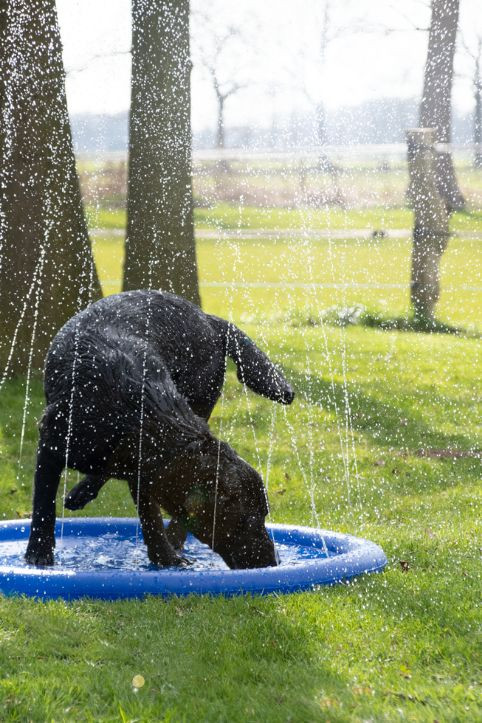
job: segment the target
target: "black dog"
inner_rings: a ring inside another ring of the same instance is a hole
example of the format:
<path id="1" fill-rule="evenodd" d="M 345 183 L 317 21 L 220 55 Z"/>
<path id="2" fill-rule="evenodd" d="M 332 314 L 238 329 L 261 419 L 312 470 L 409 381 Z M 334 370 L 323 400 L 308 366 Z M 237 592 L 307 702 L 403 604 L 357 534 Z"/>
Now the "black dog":
<path id="1" fill-rule="evenodd" d="M 151 291 L 136 291 L 107 297 L 74 316 L 57 334 L 47 356 L 45 374 L 46 411 L 41 421 L 31 529 L 25 560 L 38 565 L 53 564 L 55 499 L 62 471 L 66 465 L 88 475 L 66 497 L 66 506 L 74 510 L 84 506 L 111 476 L 127 480 L 138 511 L 150 560 L 160 565 L 182 564 L 183 559 L 174 548 L 182 546 L 187 529 L 220 554 L 230 567 L 256 567 L 276 564 L 275 550 L 264 525 L 267 505 L 262 479 L 228 445 L 213 438 L 206 423 L 219 396 L 224 379 L 226 355 L 235 361 L 240 381 L 274 401 L 290 404 L 294 393 L 279 371 L 246 335 L 229 322 L 202 312 L 198 307 L 175 295 Z M 160 510 L 161 506 L 174 518 L 165 534 Z"/>

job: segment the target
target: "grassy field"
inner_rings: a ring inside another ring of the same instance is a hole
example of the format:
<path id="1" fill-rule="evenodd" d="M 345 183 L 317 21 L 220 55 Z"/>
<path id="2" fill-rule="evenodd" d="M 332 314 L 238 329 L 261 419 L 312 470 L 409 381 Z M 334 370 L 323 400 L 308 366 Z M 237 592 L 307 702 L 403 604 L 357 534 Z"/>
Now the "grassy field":
<path id="1" fill-rule="evenodd" d="M 312 208 L 343 206 L 353 210 L 404 206 L 408 181 L 408 168 L 403 152 L 397 159 L 371 147 L 370 156 L 353 155 L 353 149 L 337 158 L 330 149 L 326 151 L 337 169 L 334 175 L 320 170 L 317 158 L 308 159 L 297 153 L 277 157 L 260 154 L 241 155 L 236 159 L 224 159 L 222 164 L 213 158 L 194 157 L 193 174 L 194 197 L 199 205 L 238 204 L 241 196 L 245 205 L 270 208 L 308 206 Z M 84 198 L 93 205 L 110 203 L 118 208 L 124 205 L 127 188 L 127 158 L 121 156 L 79 159 L 78 166 Z M 481 208 L 481 169 L 475 169 L 468 158 L 455 153 L 454 161 L 459 184 L 470 208 Z"/>
<path id="2" fill-rule="evenodd" d="M 246 229 L 265 229 L 269 230 L 302 229 L 316 230 L 361 229 L 371 230 L 380 229 L 411 229 L 413 221 L 412 211 L 404 207 L 375 207 L 367 209 L 348 209 L 334 208 L 317 210 L 311 209 L 297 209 L 236 206 L 225 204 L 220 204 L 212 208 L 195 208 L 196 230 L 211 229 L 216 231 Z M 126 211 L 122 208 L 101 208 L 89 207 L 87 210 L 91 225 L 103 229 L 124 229 L 126 224 Z M 458 233 L 465 231 L 482 232 L 482 212 L 478 211 L 455 213 L 451 219 L 451 229 Z"/>
<path id="3" fill-rule="evenodd" d="M 302 326 L 302 319 L 314 310 L 337 304 L 360 303 L 396 314 L 407 309 L 409 245 L 405 239 L 310 241 L 297 234 L 293 239 L 242 239 L 243 228 L 326 228 L 323 213 L 303 222 L 294 212 L 261 213 L 224 207 L 198 211 L 198 228 L 241 228 L 239 239 L 203 239 L 197 244 L 204 308 L 234 318 L 274 359 L 280 360 L 298 395 L 286 418 L 280 408 L 275 419 L 269 491 L 272 521 L 314 523 L 304 479 L 313 481 L 316 506 L 323 527 L 364 535 L 382 545 L 390 561 L 386 573 L 347 585 L 284 597 L 227 599 L 196 598 L 110 603 L 92 602 L 38 604 L 29 600 L 0 599 L 0 720 L 324 721 L 470 721 L 480 719 L 480 690 L 477 686 L 477 606 L 480 595 L 477 528 L 480 494 L 480 342 L 473 338 L 393 332 L 365 329 Z M 29 514 L 38 415 L 43 407 L 40 380 L 34 380 L 22 461 L 19 457 L 20 423 L 24 401 L 24 380 L 16 380 L 2 390 L 0 413 L 0 517 L 11 518 Z M 230 368 L 222 405 L 218 405 L 211 424 L 249 461 L 265 470 L 274 405 L 250 394 L 248 403 Z M 480 274 L 477 269 L 477 242 L 462 236 L 452 241 L 443 263 L 440 318 L 467 327 L 480 325 Z M 122 259 L 120 238 L 98 236 L 94 249 L 105 291 L 118 290 Z M 88 509 L 89 514 L 134 515 L 124 484 L 111 481 Z M 408 228 L 409 214 L 401 208 L 380 217 L 360 213 L 340 219 L 338 228 Z M 456 217 L 461 230 L 480 231 L 481 217 Z M 123 219 L 105 215 L 95 226 L 118 228 Z M 135 693 L 130 682 L 136 673 L 144 676 L 146 685 Z"/>
<path id="4" fill-rule="evenodd" d="M 310 240 L 302 231 L 353 229 L 372 231 L 378 229 L 409 229 L 412 223 L 411 212 L 403 208 L 384 209 L 380 208 L 343 212 L 338 209 L 323 211 L 220 207 L 212 209 L 196 209 L 196 228 L 200 231 L 212 230 L 212 238 L 199 238 L 197 248 L 202 297 L 205 309 L 224 316 L 231 311 L 240 322 L 270 322 L 285 318 L 296 310 L 312 311 L 338 305 L 363 304 L 371 308 L 398 314 L 408 311 L 411 242 L 409 236 L 368 241 L 364 238 Z M 452 239 L 442 261 L 441 278 L 442 293 L 438 309 L 440 319 L 453 325 L 480 326 L 482 322 L 482 308 L 480 304 L 481 273 L 480 240 L 463 236 L 465 230 L 482 235 L 482 212 L 456 214 L 452 220 L 452 228 L 458 235 Z M 105 294 L 119 291 L 123 260 L 123 236 L 107 234 L 114 229 L 121 232 L 125 219 L 125 212 L 104 210 L 98 213 L 96 227 L 102 226 L 102 235 L 93 234 L 97 264 Z M 292 237 L 262 238 L 243 238 L 243 232 L 257 229 L 271 231 L 293 229 Z M 237 238 L 222 236 L 225 231 L 240 230 Z"/>

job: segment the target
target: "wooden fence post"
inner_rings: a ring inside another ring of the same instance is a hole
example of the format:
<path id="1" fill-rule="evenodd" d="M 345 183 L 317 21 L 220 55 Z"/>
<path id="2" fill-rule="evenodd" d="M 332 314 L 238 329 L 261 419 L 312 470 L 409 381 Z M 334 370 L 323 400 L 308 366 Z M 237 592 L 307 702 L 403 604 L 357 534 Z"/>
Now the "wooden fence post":
<path id="1" fill-rule="evenodd" d="M 411 301 L 416 321 L 429 324 L 433 323 L 435 306 L 439 298 L 440 289 L 439 278 L 440 259 L 447 246 L 449 237 L 449 215 L 444 201 L 437 190 L 436 165 L 436 152 L 435 148 L 436 130 L 429 128 L 407 130 L 409 181 L 408 195 L 414 214 L 413 241 L 411 276 Z"/>

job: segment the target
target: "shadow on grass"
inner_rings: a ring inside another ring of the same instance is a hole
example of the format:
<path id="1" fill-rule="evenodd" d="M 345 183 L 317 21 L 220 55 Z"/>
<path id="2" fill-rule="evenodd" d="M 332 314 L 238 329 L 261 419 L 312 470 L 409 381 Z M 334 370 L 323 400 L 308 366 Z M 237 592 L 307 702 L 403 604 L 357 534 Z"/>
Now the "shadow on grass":
<path id="1" fill-rule="evenodd" d="M 329 380 L 313 374 L 308 376 L 290 368 L 288 375 L 298 395 L 313 405 L 319 406 L 331 412 L 342 414 L 344 419 L 350 414 L 353 429 L 372 439 L 376 445 L 399 449 L 404 452 L 409 451 L 420 455 L 420 448 L 451 448 L 467 450 L 473 450 L 473 441 L 460 434 L 447 435 L 431 428 L 423 419 L 408 403 L 396 405 L 381 401 L 375 396 L 367 393 L 352 384 L 347 385 Z"/>
<path id="2" fill-rule="evenodd" d="M 151 597 L 142 602 L 99 603 L 86 601 L 67 605 L 53 603 L 40 605 L 30 600 L 0 600 L 5 637 L 0 654 L 0 661 L 9 672 L 9 681 L 15 686 L 7 712 L 15 712 L 18 718 L 43 720 L 61 717 L 67 691 L 75 684 L 75 695 L 69 701 L 69 719 L 83 719 L 86 710 L 95 710 L 97 718 L 117 717 L 120 704 L 129 719 L 161 720 L 165 711 L 171 709 L 174 714 L 169 720 L 271 720 L 270 710 L 278 709 L 276 720 L 314 720 L 319 712 L 318 694 L 323 688 L 332 696 L 346 692 L 347 680 L 329 661 L 320 661 L 311 625 L 298 608 L 304 601 L 296 597 L 285 602 L 276 597 L 259 599 L 247 597 L 224 599 L 204 596 L 165 601 Z M 139 695 L 132 695 L 132 675 L 141 670 L 147 684 Z M 32 657 L 41 663 L 32 669 L 28 662 Z"/>
<path id="3" fill-rule="evenodd" d="M 461 327 L 457 327 L 435 320 L 431 321 L 408 316 L 386 317 L 379 313 L 366 311 L 361 317 L 359 325 L 369 328 L 377 328 L 383 330 L 391 331 L 395 330 L 409 332 L 433 334 L 448 334 L 473 338 L 480 338 L 479 334 L 475 332 L 469 331 Z"/>
<path id="4" fill-rule="evenodd" d="M 455 218 L 461 218 L 468 219 L 475 222 L 482 222 L 482 210 L 459 210 L 454 215 Z"/>
<path id="5" fill-rule="evenodd" d="M 26 419 L 21 458 L 20 454 L 22 425 L 26 395 L 26 379 L 18 377 L 5 383 L 0 393 L 0 514 L 9 517 L 22 517 L 31 512 L 31 494 L 38 436 L 37 425 L 42 413 L 44 405 L 43 385 L 40 376 L 34 375 L 31 380 L 26 411 Z"/>
<path id="6" fill-rule="evenodd" d="M 296 327 L 316 327 L 325 324 L 337 327 L 357 326 L 374 329 L 380 329 L 386 331 L 396 331 L 432 334 L 447 334 L 461 337 L 478 339 L 482 337 L 480 332 L 450 325 L 440 321 L 434 320 L 418 319 L 411 315 L 389 316 L 375 310 L 371 310 L 359 303 L 352 306 L 334 306 L 320 312 L 312 313 L 308 311 L 298 311 L 290 317 L 291 324 Z"/>

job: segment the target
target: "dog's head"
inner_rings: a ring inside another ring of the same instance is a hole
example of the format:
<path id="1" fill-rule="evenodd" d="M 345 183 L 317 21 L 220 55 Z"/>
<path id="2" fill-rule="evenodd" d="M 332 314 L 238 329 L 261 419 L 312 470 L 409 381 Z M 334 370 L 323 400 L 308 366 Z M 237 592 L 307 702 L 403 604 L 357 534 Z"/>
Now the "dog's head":
<path id="1" fill-rule="evenodd" d="M 259 474 L 225 443 L 210 437 L 190 445 L 175 465 L 178 488 L 176 509 L 171 510 L 184 522 L 187 529 L 221 556 L 230 568 L 252 568 L 278 565 L 278 558 L 273 543 L 265 527 L 265 518 L 268 513 L 268 506 L 263 482 Z"/>

